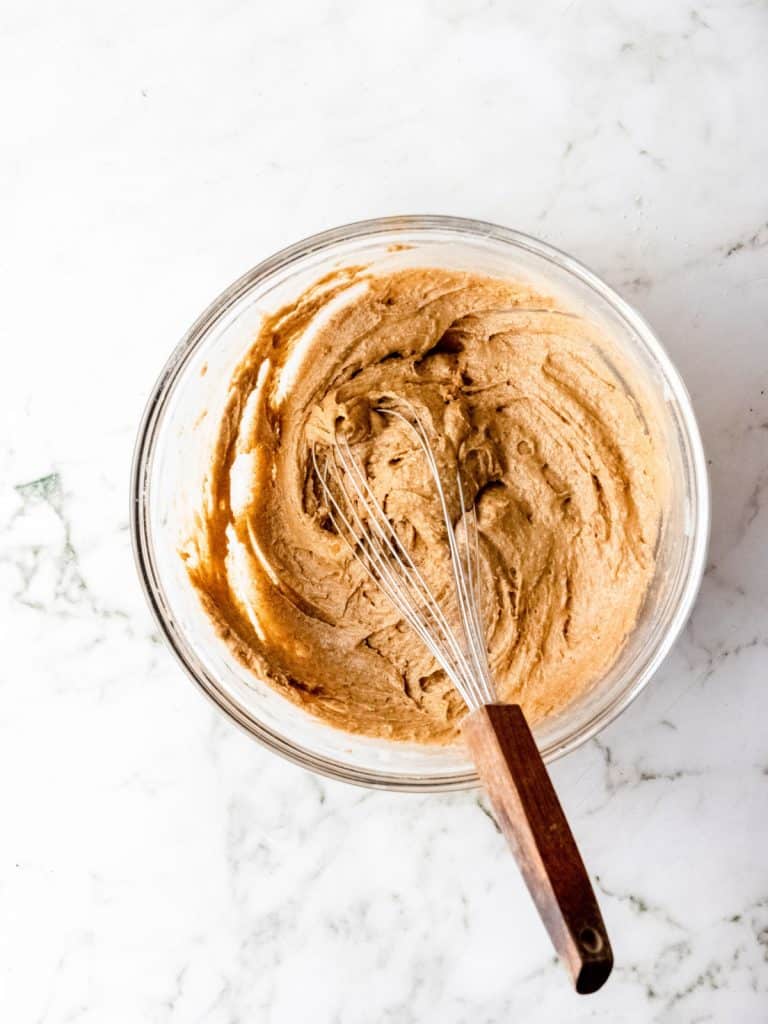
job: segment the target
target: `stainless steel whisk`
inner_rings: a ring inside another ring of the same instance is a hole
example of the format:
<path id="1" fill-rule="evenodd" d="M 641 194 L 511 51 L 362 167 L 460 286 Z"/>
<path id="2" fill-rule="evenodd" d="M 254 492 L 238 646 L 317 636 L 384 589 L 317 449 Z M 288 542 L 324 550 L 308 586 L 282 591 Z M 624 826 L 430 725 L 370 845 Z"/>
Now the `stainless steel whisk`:
<path id="1" fill-rule="evenodd" d="M 593 890 L 574 839 L 520 705 L 498 703 L 489 665 L 480 600 L 480 552 L 475 504 L 468 508 L 458 464 L 454 477 L 460 515 L 454 524 L 444 483 L 427 433 L 415 409 L 402 400 L 398 408 L 380 406 L 376 412 L 399 419 L 414 434 L 431 475 L 444 525 L 458 615 L 458 633 L 377 499 L 347 437 L 336 432 L 322 459 L 316 447 L 312 451 L 314 469 L 327 502 L 329 518 L 358 561 L 430 651 L 468 707 L 461 731 L 489 797 L 555 948 L 570 970 L 576 989 L 584 993 L 596 991 L 607 979 L 613 964 L 611 947 Z"/>
<path id="2" fill-rule="evenodd" d="M 447 527 L 447 540 L 463 636 L 457 637 L 423 575 L 417 567 L 374 495 L 366 476 L 352 453 L 348 440 L 342 435 L 334 438 L 333 455 L 321 469 L 314 451 L 315 468 L 329 504 L 330 517 L 339 534 L 347 541 L 354 555 L 420 637 L 471 709 L 496 701 L 489 669 L 479 602 L 479 550 L 475 508 L 466 511 L 460 474 L 456 478 L 462 513 L 463 538 L 461 550 L 455 531 L 451 526 L 446 495 L 428 439 L 418 417 L 409 419 L 399 411 L 383 408 L 376 411 L 398 418 L 413 431 L 427 460 L 435 485 L 440 508 Z"/>

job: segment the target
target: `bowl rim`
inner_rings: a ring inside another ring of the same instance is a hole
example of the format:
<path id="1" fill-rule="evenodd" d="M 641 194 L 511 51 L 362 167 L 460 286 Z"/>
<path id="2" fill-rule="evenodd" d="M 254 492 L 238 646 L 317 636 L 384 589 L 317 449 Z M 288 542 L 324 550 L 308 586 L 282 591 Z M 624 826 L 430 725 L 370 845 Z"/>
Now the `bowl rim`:
<path id="1" fill-rule="evenodd" d="M 129 523 L 134 560 L 144 594 L 163 637 L 183 669 L 209 699 L 251 737 L 293 763 L 327 777 L 368 788 L 394 791 L 441 792 L 474 788 L 479 783 L 474 771 L 426 775 L 380 772 L 352 766 L 306 750 L 246 714 L 198 660 L 195 665 L 166 599 L 153 554 L 147 506 L 152 458 L 162 419 L 176 380 L 210 330 L 259 282 L 297 260 L 336 244 L 403 230 L 413 233 L 443 231 L 459 236 L 496 240 L 524 250 L 565 270 L 598 294 L 641 340 L 658 364 L 677 404 L 684 431 L 680 438 L 693 483 L 691 497 L 695 508 L 688 572 L 668 624 L 646 664 L 631 683 L 566 740 L 543 752 L 546 761 L 554 761 L 586 743 L 632 704 L 659 668 L 689 617 L 703 578 L 710 528 L 710 491 L 703 446 L 692 403 L 683 380 L 653 329 L 633 307 L 589 268 L 562 250 L 525 233 L 480 220 L 442 215 L 404 215 L 368 219 L 345 224 L 309 236 L 284 248 L 255 265 L 225 289 L 201 313 L 170 354 L 154 384 L 140 421 L 131 464 Z"/>

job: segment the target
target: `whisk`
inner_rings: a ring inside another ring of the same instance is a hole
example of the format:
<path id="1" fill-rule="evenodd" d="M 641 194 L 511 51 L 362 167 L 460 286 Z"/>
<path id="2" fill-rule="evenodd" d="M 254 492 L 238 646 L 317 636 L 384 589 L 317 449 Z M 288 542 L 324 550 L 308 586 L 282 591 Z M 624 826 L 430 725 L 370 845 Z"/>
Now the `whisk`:
<path id="1" fill-rule="evenodd" d="M 613 962 L 611 947 L 596 898 L 571 831 L 520 705 L 498 703 L 490 670 L 480 602 L 480 554 L 475 504 L 468 508 L 458 464 L 454 481 L 460 514 L 454 524 L 443 479 L 427 433 L 415 409 L 404 401 L 377 408 L 377 413 L 399 419 L 414 436 L 422 452 L 431 477 L 444 524 L 456 605 L 453 616 L 436 598 L 426 578 L 383 509 L 346 435 L 337 431 L 324 452 L 315 447 L 311 455 L 332 523 L 363 567 L 430 651 L 470 710 L 462 725 L 462 734 L 493 807 L 557 953 L 566 964 L 578 993 L 591 993 L 600 988 L 610 974 Z"/>

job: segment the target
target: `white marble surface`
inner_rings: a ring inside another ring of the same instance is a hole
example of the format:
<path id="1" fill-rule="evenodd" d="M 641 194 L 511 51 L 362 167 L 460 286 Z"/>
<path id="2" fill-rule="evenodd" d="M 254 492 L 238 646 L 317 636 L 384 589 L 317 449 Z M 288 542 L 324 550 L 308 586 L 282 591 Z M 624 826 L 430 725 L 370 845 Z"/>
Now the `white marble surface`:
<path id="1" fill-rule="evenodd" d="M 680 4 L 441 2 L 419 3 L 74 2 L 66 5 L 8 0 L 1 11 L 2 121 L 0 171 L 3 371 L 0 375 L 0 813 L 0 1015 L 11 1024 L 295 1024 L 501 1024 L 505 1022 L 762 1022 L 768 1020 L 768 396 L 768 131 L 768 11 L 763 3 Z M 425 798 L 369 793 L 315 778 L 261 750 L 204 702 L 160 643 L 134 576 L 127 529 L 127 476 L 134 434 L 145 398 L 170 348 L 203 306 L 241 271 L 284 244 L 336 223 L 393 212 L 444 212 L 489 219 L 539 235 L 582 258 L 630 298 L 658 329 L 692 390 L 711 464 L 715 512 L 710 563 L 698 606 L 682 639 L 642 698 L 598 739 L 556 766 L 555 778 L 597 882 L 618 959 L 614 977 L 594 998 L 572 995 L 486 808 L 474 793 Z"/>

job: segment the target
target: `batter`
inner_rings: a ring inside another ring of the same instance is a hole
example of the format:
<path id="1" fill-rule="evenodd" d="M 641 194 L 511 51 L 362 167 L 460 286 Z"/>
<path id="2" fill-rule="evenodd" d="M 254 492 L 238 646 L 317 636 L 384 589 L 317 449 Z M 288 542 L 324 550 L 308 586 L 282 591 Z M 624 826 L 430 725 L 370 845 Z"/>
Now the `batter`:
<path id="1" fill-rule="evenodd" d="M 450 590 L 438 509 L 416 441 L 399 420 L 374 411 L 395 397 L 405 398 L 417 410 L 446 474 L 461 464 L 466 498 L 476 506 L 480 532 L 482 601 L 492 673 L 501 699 L 520 702 L 531 723 L 560 710 L 597 680 L 614 662 L 637 617 L 653 571 L 663 492 L 657 454 L 641 413 L 602 354 L 606 343 L 594 326 L 519 282 L 435 268 L 407 269 L 383 275 L 349 267 L 317 282 L 296 300 L 267 319 L 232 379 L 196 527 L 183 552 L 190 578 L 223 637 L 241 661 L 290 700 L 342 730 L 392 739 L 444 744 L 454 739 L 466 707 L 430 655 L 361 568 L 331 524 L 311 462 L 313 444 L 322 457 L 335 426 L 347 433 L 379 499 L 443 600 Z"/>

